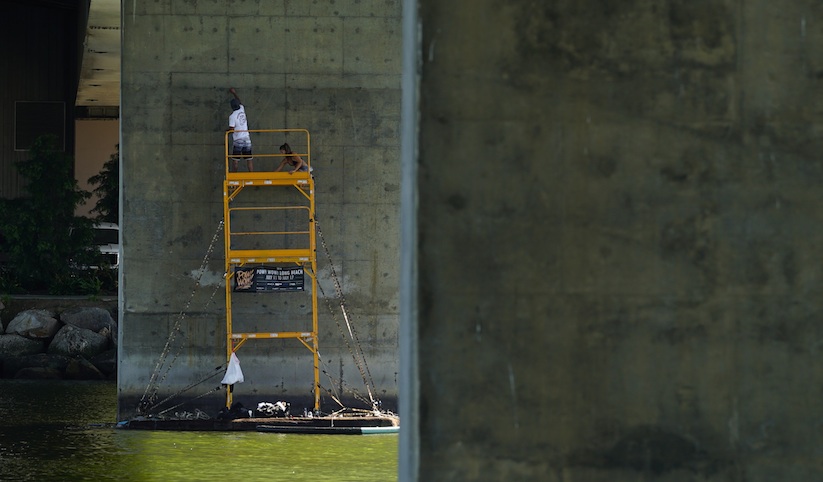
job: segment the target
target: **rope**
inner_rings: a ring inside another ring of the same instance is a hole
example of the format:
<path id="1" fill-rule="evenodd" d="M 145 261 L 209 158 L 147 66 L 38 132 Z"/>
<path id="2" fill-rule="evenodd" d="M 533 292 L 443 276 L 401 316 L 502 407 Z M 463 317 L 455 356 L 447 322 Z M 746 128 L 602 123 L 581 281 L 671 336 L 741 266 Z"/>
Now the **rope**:
<path id="1" fill-rule="evenodd" d="M 221 366 L 215 367 L 215 371 L 211 374 L 203 378 L 202 379 L 187 386 L 177 392 L 170 395 L 164 399 L 154 404 L 151 408 L 155 409 L 155 410 L 170 400 L 201 384 L 214 377 L 221 374 L 221 370 L 227 365 L 224 362 Z M 160 413 L 165 413 L 168 409 Z"/>
<path id="2" fill-rule="evenodd" d="M 349 349 L 356 366 L 360 372 L 372 407 L 376 407 L 380 404 L 373 396 L 372 391 L 373 381 L 360 343 L 355 330 L 349 320 L 348 314 L 345 307 L 345 298 L 331 258 L 330 252 L 327 245 L 318 221 L 315 216 L 315 225 L 329 263 L 331 276 L 334 283 L 336 292 L 345 323 L 350 337 L 354 342 L 354 348 L 350 345 L 345 337 L 346 344 Z M 343 330 L 331 306 L 330 302 L 318 280 L 317 284 L 338 327 L 343 334 Z"/>
<path id="3" fill-rule="evenodd" d="M 346 385 L 347 390 L 357 399 L 368 405 L 373 406 L 377 403 L 374 398 L 366 399 L 359 394 L 357 390 L 348 385 L 345 380 L 336 378 L 329 373 L 328 366 L 324 360 L 320 360 L 323 367 L 323 372 L 329 379 L 333 387 L 337 380 L 341 386 Z M 370 397 L 372 392 L 368 390 L 369 382 L 367 381 L 364 369 L 359 365 L 354 351 L 347 337 L 342 336 L 343 340 L 346 345 L 360 372 Z M 344 331 L 321 285 L 318 283 L 319 289 L 326 300 L 326 304 L 341 334 L 344 335 Z"/>
<path id="4" fill-rule="evenodd" d="M 348 390 L 354 398 L 369 406 L 371 402 L 363 397 L 357 390 L 349 386 L 344 380 L 333 377 L 330 373 L 331 371 L 327 363 L 321 357 L 320 360 L 322 367 L 321 371 L 329 380 L 332 390 L 326 388 L 321 386 L 322 389 L 327 392 L 332 399 L 342 408 L 346 407 L 340 400 L 340 395 L 335 388 L 338 381 L 340 386 Z"/>
<path id="5" fill-rule="evenodd" d="M 167 376 L 178 357 L 183 346 L 179 347 L 161 377 L 160 373 L 171 350 L 171 347 L 177 336 L 181 331 L 180 327 L 185 318 L 192 301 L 197 291 L 200 286 L 200 282 L 207 266 L 220 232 L 223 229 L 224 221 L 220 220 L 197 273 L 195 277 L 195 285 L 184 307 L 179 314 L 177 320 L 172 328 L 155 366 L 143 395 L 139 401 L 137 409 L 138 413 L 145 413 L 154 406 L 160 386 Z M 218 285 L 207 302 L 207 306 L 210 303 L 219 287 Z"/>
<path id="6" fill-rule="evenodd" d="M 333 400 L 342 406 L 342 403 L 338 399 L 340 395 L 336 392 L 335 385 L 335 381 L 328 371 L 326 369 L 326 364 L 324 360 L 318 352 L 318 359 L 323 367 L 321 371 L 326 375 L 332 388 L 331 390 L 324 387 L 319 386 L 325 390 Z"/>
<path id="7" fill-rule="evenodd" d="M 216 391 L 221 389 L 222 387 L 218 385 L 218 386 L 204 393 L 185 402 L 181 402 L 180 404 L 174 406 L 160 412 L 158 415 L 162 415 L 185 404 L 204 397 Z"/>

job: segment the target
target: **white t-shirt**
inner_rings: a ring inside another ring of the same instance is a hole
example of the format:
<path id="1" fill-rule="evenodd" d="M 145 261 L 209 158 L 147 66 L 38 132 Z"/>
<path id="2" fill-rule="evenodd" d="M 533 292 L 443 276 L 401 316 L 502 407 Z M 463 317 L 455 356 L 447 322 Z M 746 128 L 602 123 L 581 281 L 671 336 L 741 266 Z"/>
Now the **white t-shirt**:
<path id="1" fill-rule="evenodd" d="M 248 132 L 248 126 L 244 106 L 241 104 L 239 109 L 233 111 L 229 118 L 229 127 L 235 130 L 233 137 L 234 140 L 239 140 L 243 139 L 250 140 L 250 136 Z M 237 132 L 242 131 L 244 132 Z"/>

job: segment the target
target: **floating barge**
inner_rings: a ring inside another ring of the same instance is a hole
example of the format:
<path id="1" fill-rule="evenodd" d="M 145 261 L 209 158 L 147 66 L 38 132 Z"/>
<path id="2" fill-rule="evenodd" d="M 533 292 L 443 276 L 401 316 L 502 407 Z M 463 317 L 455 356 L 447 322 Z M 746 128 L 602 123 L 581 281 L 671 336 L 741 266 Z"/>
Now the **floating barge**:
<path id="1" fill-rule="evenodd" d="M 117 429 L 169 431 L 251 431 L 293 434 L 333 434 L 356 435 L 398 433 L 399 429 L 399 417 L 381 414 L 364 416 L 304 417 L 272 418 L 247 418 L 231 420 L 203 419 L 163 419 L 147 417 L 140 417 L 116 424 Z"/>

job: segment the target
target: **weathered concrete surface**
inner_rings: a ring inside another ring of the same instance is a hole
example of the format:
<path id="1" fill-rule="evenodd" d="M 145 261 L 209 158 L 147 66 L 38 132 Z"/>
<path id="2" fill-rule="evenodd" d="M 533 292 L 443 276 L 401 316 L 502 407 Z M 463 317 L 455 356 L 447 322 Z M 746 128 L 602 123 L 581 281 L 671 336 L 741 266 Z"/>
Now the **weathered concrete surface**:
<path id="1" fill-rule="evenodd" d="M 373 381 L 390 408 L 397 405 L 398 252 L 400 52 L 400 0 L 372 2 L 225 0 L 163 1 L 123 3 L 122 126 L 121 154 L 123 183 L 122 224 L 121 338 L 119 372 L 119 415 L 131 416 L 148 383 L 169 334 L 177 324 L 181 332 L 166 361 L 176 358 L 160 392 L 170 393 L 204 377 L 225 360 L 225 327 L 222 232 L 208 263 L 202 264 L 222 216 L 223 142 L 230 112 L 228 87 L 234 86 L 246 107 L 251 129 L 306 128 L 312 132 L 312 160 L 317 180 L 317 216 L 336 267 L 360 339 L 365 345 Z M 236 388 L 235 397 L 249 407 L 266 400 L 310 400 L 311 354 L 295 340 L 247 343 L 238 353 L 247 381 Z M 301 294 L 277 294 L 266 297 L 252 294 L 246 302 L 249 319 L 235 320 L 259 331 L 280 331 L 280 320 L 306 319 L 309 297 Z M 319 312 L 321 353 L 333 377 L 342 375 L 357 388 L 360 376 L 322 299 Z M 335 296 L 328 263 L 320 251 L 318 276 L 327 295 Z M 285 139 L 253 140 L 255 153 L 270 152 Z M 211 384 L 189 393 L 193 397 L 211 388 Z M 207 400 L 222 402 L 221 393 Z"/>
<path id="2" fill-rule="evenodd" d="M 823 480 L 818 453 L 823 443 L 819 402 L 823 396 L 821 267 L 823 230 L 821 145 L 823 9 L 804 1 L 666 2 L 581 0 L 570 2 L 420 0 L 422 26 L 419 155 L 419 383 L 420 480 L 707 481 Z"/>

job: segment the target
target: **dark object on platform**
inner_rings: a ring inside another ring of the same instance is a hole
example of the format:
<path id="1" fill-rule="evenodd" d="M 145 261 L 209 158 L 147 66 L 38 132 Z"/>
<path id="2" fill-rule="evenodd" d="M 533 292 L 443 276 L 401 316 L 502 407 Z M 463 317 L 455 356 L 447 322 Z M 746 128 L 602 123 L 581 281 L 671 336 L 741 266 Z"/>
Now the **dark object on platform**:
<path id="1" fill-rule="evenodd" d="M 253 410 L 247 409 L 240 402 L 236 402 L 229 408 L 225 407 L 221 409 L 216 418 L 218 420 L 232 420 L 246 418 L 252 418 L 254 415 Z"/>

